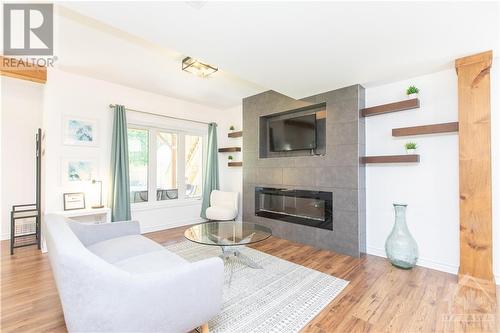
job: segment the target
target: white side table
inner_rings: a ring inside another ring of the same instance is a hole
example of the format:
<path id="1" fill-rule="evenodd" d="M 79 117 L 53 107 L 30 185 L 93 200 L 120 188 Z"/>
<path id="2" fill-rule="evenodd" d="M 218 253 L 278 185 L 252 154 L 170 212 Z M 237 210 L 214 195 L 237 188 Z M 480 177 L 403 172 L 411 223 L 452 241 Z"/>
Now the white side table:
<path id="1" fill-rule="evenodd" d="M 92 209 L 84 209 L 64 211 L 60 211 L 50 212 L 53 214 L 60 215 L 82 223 L 107 223 L 111 222 L 111 209 L 107 207 L 102 208 Z"/>
<path id="2" fill-rule="evenodd" d="M 82 223 L 94 223 L 92 224 L 111 223 L 111 209 L 107 207 L 102 208 L 92 209 L 84 209 L 64 211 L 57 211 L 47 213 L 49 214 L 54 214 L 63 216 Z M 41 249 L 42 253 L 46 253 L 47 251 L 43 230 L 42 231 L 42 236 Z"/>

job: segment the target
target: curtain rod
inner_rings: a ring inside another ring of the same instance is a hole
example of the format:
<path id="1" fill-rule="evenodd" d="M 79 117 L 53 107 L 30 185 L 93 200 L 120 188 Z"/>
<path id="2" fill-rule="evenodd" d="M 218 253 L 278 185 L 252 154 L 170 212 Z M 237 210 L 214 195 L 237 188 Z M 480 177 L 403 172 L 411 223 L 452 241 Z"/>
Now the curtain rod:
<path id="1" fill-rule="evenodd" d="M 177 117 L 159 114 L 150 112 L 133 109 L 127 108 L 125 108 L 126 111 L 130 111 L 135 112 L 147 114 L 155 116 L 163 117 L 173 119 L 179 120 L 186 121 L 203 124 L 211 124 L 208 122 L 200 121 Z M 112 110 L 115 106 L 114 104 L 109 104 L 109 106 Z"/>

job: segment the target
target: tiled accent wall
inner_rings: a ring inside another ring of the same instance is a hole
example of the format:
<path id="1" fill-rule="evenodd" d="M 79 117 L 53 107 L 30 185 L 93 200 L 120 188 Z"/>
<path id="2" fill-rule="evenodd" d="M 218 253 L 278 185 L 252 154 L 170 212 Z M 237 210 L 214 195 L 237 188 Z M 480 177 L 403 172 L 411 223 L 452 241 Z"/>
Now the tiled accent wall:
<path id="1" fill-rule="evenodd" d="M 360 117 L 360 109 L 364 108 L 365 99 L 364 88 L 358 84 L 305 98 L 301 100 L 296 100 L 274 91 L 269 91 L 243 99 L 243 221 L 254 222 L 271 227 L 275 236 L 357 257 L 366 251 L 365 177 L 365 167 L 359 163 L 359 157 L 365 154 L 365 125 L 364 118 Z M 259 158 L 259 117 L 323 102 L 326 102 L 326 154 L 319 156 L 307 156 Z M 254 195 L 255 186 L 259 186 L 328 191 L 333 192 L 333 231 L 316 228 L 255 216 Z"/>

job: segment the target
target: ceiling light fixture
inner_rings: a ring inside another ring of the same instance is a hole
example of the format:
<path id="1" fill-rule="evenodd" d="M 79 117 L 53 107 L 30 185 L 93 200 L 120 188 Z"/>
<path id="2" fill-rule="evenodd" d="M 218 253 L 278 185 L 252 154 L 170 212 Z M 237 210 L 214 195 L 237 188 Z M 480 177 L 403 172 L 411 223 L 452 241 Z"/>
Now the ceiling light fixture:
<path id="1" fill-rule="evenodd" d="M 186 1 L 184 2 L 195 9 L 199 10 L 200 9 L 205 5 L 207 1 L 205 0 L 201 1 Z"/>
<path id="2" fill-rule="evenodd" d="M 190 57 L 187 57 L 182 60 L 182 70 L 198 76 L 204 78 L 218 71 L 218 68 L 212 66 L 204 63 L 202 63 L 197 60 Z"/>

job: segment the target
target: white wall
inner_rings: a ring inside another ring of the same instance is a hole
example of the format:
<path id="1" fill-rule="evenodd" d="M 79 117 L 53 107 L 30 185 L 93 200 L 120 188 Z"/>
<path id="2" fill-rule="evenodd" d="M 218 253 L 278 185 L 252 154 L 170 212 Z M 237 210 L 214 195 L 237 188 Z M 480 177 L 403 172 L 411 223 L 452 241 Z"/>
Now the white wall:
<path id="1" fill-rule="evenodd" d="M 411 83 L 420 88 L 421 108 L 413 110 L 393 113 L 366 118 L 366 147 L 367 155 L 381 155 L 404 154 L 404 142 L 413 141 L 418 143 L 421 158 L 418 164 L 405 164 L 367 165 L 367 247 L 369 253 L 380 255 L 384 254 L 384 243 L 394 223 L 392 202 L 408 203 L 407 214 L 408 225 L 419 246 L 419 264 L 425 266 L 456 273 L 459 257 L 458 152 L 458 133 L 398 138 L 392 137 L 391 130 L 394 128 L 457 121 L 458 117 L 457 108 L 456 74 L 451 70 L 366 89 L 366 106 L 372 106 L 399 100 L 405 98 L 404 91 Z"/>
<path id="2" fill-rule="evenodd" d="M 459 261 L 458 140 L 458 133 L 393 138 L 390 130 L 394 128 L 458 121 L 457 86 L 457 78 L 453 69 L 366 89 L 366 106 L 372 106 L 405 99 L 404 91 L 410 85 L 415 84 L 420 90 L 421 108 L 366 118 L 366 145 L 367 155 L 404 154 L 404 142 L 413 141 L 419 144 L 420 164 L 406 164 L 368 165 L 366 174 L 367 202 L 367 249 L 370 254 L 385 256 L 384 243 L 394 223 L 392 203 L 401 202 L 408 204 L 407 215 L 408 226 L 419 246 L 419 265 L 457 274 Z M 500 119 L 498 115 L 499 95 L 498 72 L 496 68 L 492 80 L 492 121 L 494 203 L 494 254 L 495 270 L 498 284 L 500 272 L 500 239 L 499 235 L 500 213 L 498 202 L 500 187 L 500 164 L 499 143 Z"/>
<path id="3" fill-rule="evenodd" d="M 238 220 L 241 220 L 242 216 L 242 167 L 228 167 L 228 157 L 231 155 L 235 159 L 232 161 L 242 161 L 243 156 L 241 151 L 236 153 L 219 153 L 220 185 L 221 189 L 227 191 L 239 192 L 239 213 Z M 219 122 L 218 131 L 218 147 L 242 147 L 242 137 L 238 138 L 229 138 L 228 134 L 230 126 L 233 125 L 236 131 L 242 130 L 242 106 L 241 105 L 222 111 L 226 116 L 224 121 Z"/>
<path id="4" fill-rule="evenodd" d="M 110 103 L 122 104 L 129 108 L 208 122 L 214 121 L 218 123 L 218 139 L 221 147 L 227 137 L 227 130 L 231 124 L 241 128 L 241 114 L 212 108 L 103 81 L 51 69 L 45 89 L 44 126 L 46 133 L 46 211 L 62 211 L 62 192 L 85 191 L 90 200 L 96 202 L 95 194 L 90 184 L 83 188 L 79 185 L 73 187 L 63 184 L 61 174 L 62 158 L 67 157 L 91 158 L 99 161 L 98 177 L 104 181 L 103 187 L 107 190 L 109 168 L 112 125 L 112 113 L 108 107 Z M 173 202 L 171 206 L 144 210 L 132 210 L 132 218 L 140 220 L 143 233 L 150 231 L 199 222 L 200 200 L 177 205 Z M 69 115 L 99 120 L 99 148 L 66 146 L 62 144 L 62 115 Z M 241 171 L 231 170 L 220 164 L 221 189 L 240 190 L 242 186 L 237 184 L 237 180 L 241 178 Z M 151 117 L 130 112 L 128 116 L 129 120 L 138 119 L 153 123 L 164 122 L 165 118 Z M 169 125 L 176 126 L 181 125 L 199 129 L 199 125 L 188 122 L 178 122 L 172 121 Z M 108 196 L 104 192 L 104 199 Z"/>
<path id="5" fill-rule="evenodd" d="M 31 82 L 1 76 L 1 85 L 1 175 L 0 179 L 1 189 L 1 231 L 0 236 L 2 240 L 10 238 L 10 213 L 12 205 L 19 204 L 29 204 L 35 202 L 35 137 L 37 129 L 42 126 L 42 113 L 43 85 Z"/>

